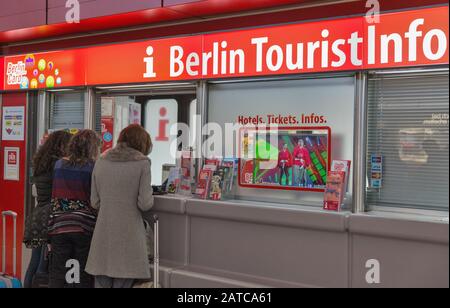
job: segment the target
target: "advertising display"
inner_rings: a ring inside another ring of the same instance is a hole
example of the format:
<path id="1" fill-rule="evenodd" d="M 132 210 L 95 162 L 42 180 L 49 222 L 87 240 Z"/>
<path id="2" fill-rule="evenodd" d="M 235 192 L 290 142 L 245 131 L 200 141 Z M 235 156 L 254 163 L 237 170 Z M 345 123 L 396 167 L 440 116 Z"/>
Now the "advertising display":
<path id="1" fill-rule="evenodd" d="M 243 129 L 240 134 L 241 140 L 241 156 L 239 178 L 239 186 L 247 187 L 292 190 L 321 191 L 326 187 L 327 175 L 330 166 L 331 148 L 331 129 L 327 127 L 281 127 L 274 129 Z"/>
<path id="2" fill-rule="evenodd" d="M 351 167 L 351 161 L 349 160 L 333 160 L 332 164 L 331 165 L 331 171 L 335 171 L 344 172 L 345 176 L 345 193 L 348 192 L 349 180 L 350 171 Z"/>
<path id="3" fill-rule="evenodd" d="M 331 171 L 328 175 L 327 182 L 324 199 L 324 207 L 323 205 L 324 210 L 336 211 L 340 211 L 344 200 L 345 194 L 345 178 L 346 176 L 344 171 Z"/>
<path id="4" fill-rule="evenodd" d="M 11 107 L 3 107 L 2 118 L 2 141 L 23 141 L 25 137 L 25 107 L 17 107 L 15 106 Z"/>
<path id="5" fill-rule="evenodd" d="M 209 195 L 210 191 L 211 182 L 212 182 L 213 171 L 209 169 L 202 169 L 199 174 L 199 177 L 197 185 L 195 192 L 196 196 L 201 199 L 207 199 Z"/>
<path id="6" fill-rule="evenodd" d="M 378 189 L 382 188 L 382 181 L 383 175 L 382 177 L 383 169 L 383 156 L 381 155 L 377 155 L 373 154 L 375 155 L 371 155 L 371 159 L 370 180 L 370 184 L 371 188 Z"/>
<path id="7" fill-rule="evenodd" d="M 12 147 L 5 147 L 4 152 L 4 173 L 3 178 L 4 180 L 15 181 L 19 181 L 20 179 L 20 166 L 19 162 L 20 152 L 20 148 Z"/>
<path id="8" fill-rule="evenodd" d="M 364 16 L 238 31 L 199 35 L 84 48 L 62 51 L 11 56 L 6 57 L 3 72 L 4 90 L 36 89 L 78 86 L 137 83 L 275 75 L 297 74 L 319 72 L 362 70 L 370 69 L 448 64 L 448 6 L 409 11 L 381 14 L 379 23 L 369 23 Z"/>
<path id="9" fill-rule="evenodd" d="M 32 89 L 52 88 L 74 86 L 81 86 L 85 85 L 85 58 L 80 50 L 66 50 L 62 51 L 33 54 L 28 54 L 20 56 L 8 57 L 5 58 L 4 76 L 5 90 Z"/>
<path id="10" fill-rule="evenodd" d="M 234 185 L 234 180 L 236 173 L 239 160 L 234 158 L 226 158 L 224 159 L 206 159 L 205 163 L 199 173 L 199 178 L 196 189 L 195 194 L 197 198 L 218 201 L 231 198 Z"/>

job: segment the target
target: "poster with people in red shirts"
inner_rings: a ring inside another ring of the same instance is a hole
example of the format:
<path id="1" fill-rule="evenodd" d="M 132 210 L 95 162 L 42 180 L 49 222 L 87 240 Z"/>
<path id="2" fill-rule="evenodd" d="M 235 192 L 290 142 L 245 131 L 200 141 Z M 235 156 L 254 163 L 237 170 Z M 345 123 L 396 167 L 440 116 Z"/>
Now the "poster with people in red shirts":
<path id="1" fill-rule="evenodd" d="M 323 190 L 326 185 L 327 175 L 329 167 L 330 147 L 330 128 L 310 128 L 294 127 L 292 128 L 280 128 L 276 131 L 264 131 L 258 130 L 246 132 L 246 147 L 251 149 L 250 153 L 254 153 L 253 157 L 244 157 L 241 161 L 241 167 L 240 182 L 241 186 L 247 186 L 259 188 L 287 189 L 292 190 Z"/>

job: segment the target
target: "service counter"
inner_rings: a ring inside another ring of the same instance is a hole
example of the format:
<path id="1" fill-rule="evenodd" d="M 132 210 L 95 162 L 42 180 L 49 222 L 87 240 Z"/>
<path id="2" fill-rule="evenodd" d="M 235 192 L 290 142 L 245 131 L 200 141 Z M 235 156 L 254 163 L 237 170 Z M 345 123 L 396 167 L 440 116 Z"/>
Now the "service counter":
<path id="1" fill-rule="evenodd" d="M 418 218 L 410 214 L 379 212 L 361 214 L 325 212 L 321 208 L 304 206 L 285 206 L 274 204 L 238 201 L 207 201 L 175 196 L 156 196 L 154 211 L 160 218 L 161 279 L 164 287 L 315 287 L 449 287 L 449 223 L 442 217 Z M 369 286 L 366 281 L 366 262 L 373 259 L 380 262 L 381 284 Z"/>

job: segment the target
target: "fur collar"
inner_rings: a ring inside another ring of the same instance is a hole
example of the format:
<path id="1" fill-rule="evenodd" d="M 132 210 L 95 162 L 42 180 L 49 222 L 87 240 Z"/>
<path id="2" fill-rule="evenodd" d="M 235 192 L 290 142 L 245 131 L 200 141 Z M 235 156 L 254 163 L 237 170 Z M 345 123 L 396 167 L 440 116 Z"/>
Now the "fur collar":
<path id="1" fill-rule="evenodd" d="M 144 155 L 140 152 L 134 149 L 127 146 L 127 144 L 123 143 L 118 143 L 116 147 L 103 154 L 102 159 L 113 162 L 123 162 L 136 161 L 149 160 L 149 158 Z"/>

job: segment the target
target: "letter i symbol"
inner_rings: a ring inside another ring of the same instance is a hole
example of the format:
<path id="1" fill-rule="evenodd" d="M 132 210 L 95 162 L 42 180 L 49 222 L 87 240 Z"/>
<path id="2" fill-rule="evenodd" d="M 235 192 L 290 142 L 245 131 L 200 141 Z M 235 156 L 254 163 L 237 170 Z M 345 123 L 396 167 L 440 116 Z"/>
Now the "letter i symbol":
<path id="1" fill-rule="evenodd" d="M 159 112 L 161 117 L 161 118 L 159 121 L 159 130 L 157 138 L 156 136 L 156 141 L 169 141 L 169 139 L 166 134 L 167 128 L 168 123 L 169 125 L 169 120 L 167 119 L 163 119 L 167 114 L 167 110 L 165 107 L 161 107 Z"/>
<path id="2" fill-rule="evenodd" d="M 154 71 L 154 61 L 153 54 L 154 50 L 152 46 L 148 46 L 146 51 L 147 57 L 144 58 L 144 61 L 146 65 L 146 71 L 144 74 L 144 78 L 154 78 L 156 77 L 156 73 Z"/>

